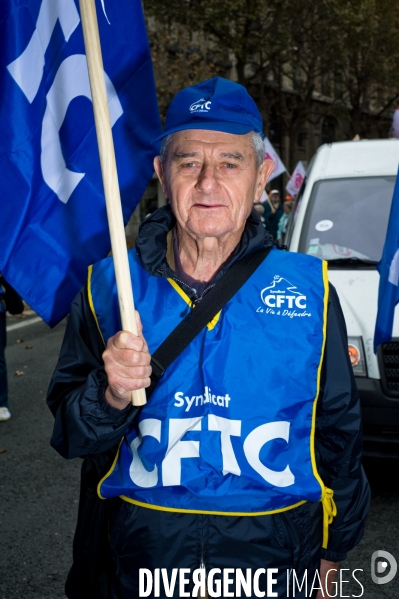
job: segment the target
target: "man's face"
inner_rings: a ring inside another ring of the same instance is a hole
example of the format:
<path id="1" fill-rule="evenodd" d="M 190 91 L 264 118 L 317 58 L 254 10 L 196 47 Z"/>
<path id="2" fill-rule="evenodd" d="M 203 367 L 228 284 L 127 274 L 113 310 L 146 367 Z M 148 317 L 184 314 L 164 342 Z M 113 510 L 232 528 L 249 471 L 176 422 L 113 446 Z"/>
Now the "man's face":
<path id="1" fill-rule="evenodd" d="M 280 201 L 280 195 L 277 193 L 273 193 L 275 194 L 271 194 L 270 197 L 271 202 L 275 205 L 278 205 Z"/>
<path id="2" fill-rule="evenodd" d="M 284 213 L 289 214 L 291 212 L 292 208 L 292 204 L 288 203 L 285 203 L 283 209 L 284 209 Z"/>
<path id="3" fill-rule="evenodd" d="M 154 166 L 178 222 L 184 230 L 197 238 L 211 237 L 220 237 L 242 231 L 254 201 L 259 199 L 273 166 L 272 161 L 266 161 L 258 168 L 256 164 L 255 152 L 252 142 L 251 134 L 238 135 L 206 130 L 188 130 L 175 133 L 169 146 L 166 160 L 162 166 L 158 157 L 154 160 Z"/>

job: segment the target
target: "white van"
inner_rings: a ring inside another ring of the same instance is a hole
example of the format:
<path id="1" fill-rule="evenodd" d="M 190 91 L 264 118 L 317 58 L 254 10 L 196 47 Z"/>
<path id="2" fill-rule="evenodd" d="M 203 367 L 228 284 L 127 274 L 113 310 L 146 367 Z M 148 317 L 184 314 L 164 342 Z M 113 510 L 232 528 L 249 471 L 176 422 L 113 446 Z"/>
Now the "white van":
<path id="1" fill-rule="evenodd" d="M 396 309 L 392 342 L 381 345 L 376 357 L 373 351 L 373 341 L 377 310 L 379 274 L 375 267 L 382 255 L 393 192 L 399 161 L 399 140 L 388 139 L 341 142 L 321 146 L 310 163 L 306 177 L 297 198 L 285 241 L 290 250 L 313 255 L 329 262 L 329 279 L 338 292 L 348 331 L 348 348 L 363 407 L 364 455 L 399 457 L 399 305 Z"/>

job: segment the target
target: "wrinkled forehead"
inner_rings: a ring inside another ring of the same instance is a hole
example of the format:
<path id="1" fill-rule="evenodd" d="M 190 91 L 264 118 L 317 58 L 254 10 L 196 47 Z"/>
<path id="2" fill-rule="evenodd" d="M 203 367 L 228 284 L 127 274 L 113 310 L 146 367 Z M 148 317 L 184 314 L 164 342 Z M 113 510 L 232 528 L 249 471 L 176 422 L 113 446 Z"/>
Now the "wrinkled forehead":
<path id="1" fill-rule="evenodd" d="M 173 134 L 170 144 L 169 152 L 172 159 L 176 159 L 185 154 L 211 155 L 236 154 L 238 159 L 241 158 L 248 160 L 255 157 L 255 150 L 253 145 L 251 133 L 240 135 L 233 134 L 215 131 L 191 129 L 177 132 Z"/>

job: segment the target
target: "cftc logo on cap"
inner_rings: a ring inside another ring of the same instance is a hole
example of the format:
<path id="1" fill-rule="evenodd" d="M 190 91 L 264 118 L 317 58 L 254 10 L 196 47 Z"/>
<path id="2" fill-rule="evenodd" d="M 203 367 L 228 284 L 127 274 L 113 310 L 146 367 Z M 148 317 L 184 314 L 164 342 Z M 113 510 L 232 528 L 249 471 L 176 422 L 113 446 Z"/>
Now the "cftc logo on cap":
<path id="1" fill-rule="evenodd" d="M 382 550 L 378 550 L 373 553 L 371 559 L 371 575 L 373 582 L 380 585 L 388 583 L 393 580 L 397 572 L 397 564 L 396 560 L 393 555 L 388 552 Z M 387 569 L 389 564 L 389 571 Z M 383 577 L 379 575 L 384 574 Z"/>
<path id="2" fill-rule="evenodd" d="M 212 101 L 207 101 L 206 102 L 204 98 L 201 98 L 201 99 L 191 104 L 189 109 L 191 113 L 208 112 L 209 112 L 211 105 Z"/>

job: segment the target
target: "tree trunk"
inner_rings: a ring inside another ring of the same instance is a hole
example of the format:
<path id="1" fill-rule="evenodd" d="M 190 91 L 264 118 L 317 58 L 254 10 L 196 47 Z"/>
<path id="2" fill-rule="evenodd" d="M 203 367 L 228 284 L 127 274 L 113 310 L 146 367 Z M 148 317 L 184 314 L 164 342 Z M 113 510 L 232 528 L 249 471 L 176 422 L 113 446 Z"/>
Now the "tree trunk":
<path id="1" fill-rule="evenodd" d="M 246 81 L 245 80 L 245 66 L 247 62 L 246 58 L 244 60 L 238 57 L 237 56 L 236 71 L 237 69 L 238 82 L 243 85 L 245 86 Z"/>
<path id="2" fill-rule="evenodd" d="M 350 139 L 352 139 L 357 135 L 361 136 L 362 130 L 362 110 L 360 104 L 352 105 L 352 109 L 350 111 Z"/>

